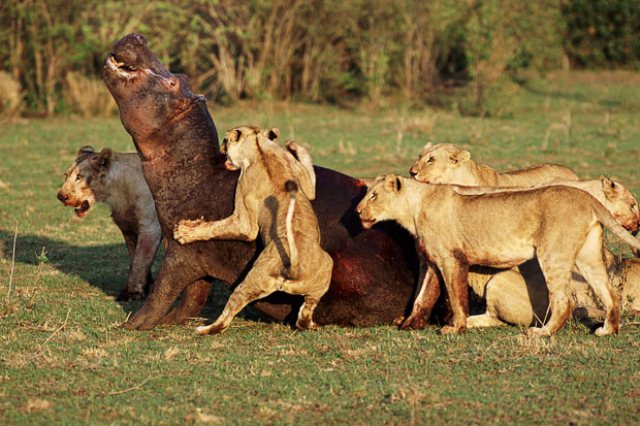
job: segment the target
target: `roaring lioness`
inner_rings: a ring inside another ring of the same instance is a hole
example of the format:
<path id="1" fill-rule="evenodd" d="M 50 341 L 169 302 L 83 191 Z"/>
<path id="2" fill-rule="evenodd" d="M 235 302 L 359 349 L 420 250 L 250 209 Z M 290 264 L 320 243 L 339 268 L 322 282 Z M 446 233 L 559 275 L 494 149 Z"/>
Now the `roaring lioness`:
<path id="1" fill-rule="evenodd" d="M 453 325 L 442 328 L 442 333 L 460 333 L 466 329 L 468 312 L 467 287 L 467 273 L 470 265 L 482 265 L 509 269 L 537 256 L 548 287 L 551 315 L 547 323 L 541 328 L 530 328 L 530 334 L 553 335 L 565 322 L 571 311 L 567 289 L 574 265 L 578 268 L 606 309 L 605 324 L 595 332 L 600 336 L 618 332 L 620 324 L 620 309 L 617 294 L 610 284 L 603 258 L 603 224 L 631 247 L 640 248 L 640 242 L 627 233 L 600 203 L 584 191 L 564 186 L 555 186 L 517 192 L 467 196 L 459 194 L 449 185 L 432 185 L 393 175 L 379 176 L 357 207 L 363 226 L 367 228 L 380 221 L 394 220 L 418 237 L 424 246 L 431 269 L 436 268 L 442 273 L 452 306 Z M 414 305 L 421 303 L 422 289 Z M 425 277 L 424 288 L 428 281 Z"/>
<path id="2" fill-rule="evenodd" d="M 418 181 L 428 183 L 437 183 L 473 186 L 517 186 L 526 187 L 548 183 L 558 179 L 574 180 L 578 178 L 574 171 L 564 166 L 548 164 L 536 165 L 524 169 L 500 173 L 487 165 L 479 164 L 472 160 L 469 151 L 460 149 L 452 144 L 435 144 L 429 143 L 424 146 L 419 158 L 410 168 L 410 174 Z"/>
<path id="3" fill-rule="evenodd" d="M 117 153 L 106 147 L 98 154 L 90 145 L 79 149 L 75 162 L 66 170 L 64 182 L 56 197 L 67 206 L 74 207 L 77 217 L 84 217 L 96 202 L 102 202 L 110 206 L 112 218 L 123 234 L 131 259 L 127 285 L 118 296 L 118 300 L 138 300 L 144 298 L 145 292 L 152 283 L 151 267 L 162 236 L 153 198 L 142 173 L 140 159 L 137 153 Z"/>
<path id="4" fill-rule="evenodd" d="M 222 149 L 227 155 L 227 169 L 241 171 L 236 190 L 234 215 L 211 223 L 203 220 L 182 220 L 174 228 L 174 238 L 182 244 L 209 239 L 228 239 L 255 240 L 259 233 L 265 247 L 242 283 L 236 287 L 219 318 L 212 325 L 197 327 L 198 334 L 219 333 L 227 328 L 236 314 L 249 303 L 277 291 L 303 295 L 305 300 L 299 311 L 296 327 L 303 329 L 316 329 L 312 316 L 316 305 L 329 288 L 333 263 L 331 257 L 321 248 L 318 222 L 309 199 L 315 197 L 315 176 L 308 153 L 300 147 L 289 144 L 287 152 L 274 142 L 278 135 L 277 129 L 262 131 L 255 127 L 240 126 L 227 131 Z M 289 152 L 297 153 L 299 161 Z"/>

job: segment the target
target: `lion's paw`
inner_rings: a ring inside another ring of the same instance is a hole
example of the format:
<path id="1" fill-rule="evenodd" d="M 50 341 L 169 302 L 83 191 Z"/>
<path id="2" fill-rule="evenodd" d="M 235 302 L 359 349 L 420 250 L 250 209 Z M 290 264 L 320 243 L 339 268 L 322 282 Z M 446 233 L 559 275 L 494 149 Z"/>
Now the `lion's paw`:
<path id="1" fill-rule="evenodd" d="M 466 327 L 454 326 L 446 325 L 440 329 L 440 334 L 444 335 L 449 334 L 461 334 L 465 332 L 466 331 Z"/>

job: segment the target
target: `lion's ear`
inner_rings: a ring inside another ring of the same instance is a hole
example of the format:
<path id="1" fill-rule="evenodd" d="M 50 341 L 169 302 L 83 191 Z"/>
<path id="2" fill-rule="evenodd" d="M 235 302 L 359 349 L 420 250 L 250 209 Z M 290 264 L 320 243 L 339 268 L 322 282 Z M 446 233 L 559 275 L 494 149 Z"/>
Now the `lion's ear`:
<path id="1" fill-rule="evenodd" d="M 602 187 L 604 193 L 607 198 L 610 198 L 615 195 L 618 188 L 615 182 L 605 176 L 601 176 L 600 179 Z"/>
<path id="2" fill-rule="evenodd" d="M 106 169 L 110 166 L 113 154 L 112 150 L 109 148 L 104 148 L 97 157 L 92 160 L 94 167 L 101 169 Z"/>
<path id="3" fill-rule="evenodd" d="M 402 185 L 399 177 L 395 175 L 391 174 L 384 177 L 384 187 L 388 192 L 399 192 L 401 188 Z"/>
<path id="4" fill-rule="evenodd" d="M 233 130 L 228 130 L 226 133 L 226 139 L 231 142 L 235 142 L 239 140 L 240 139 L 242 135 L 242 131 L 239 129 L 231 129 Z"/>
<path id="5" fill-rule="evenodd" d="M 470 160 L 471 156 L 470 152 L 466 150 L 462 150 L 458 149 L 450 154 L 449 158 L 451 162 L 457 165 L 461 165 Z"/>
<path id="6" fill-rule="evenodd" d="M 274 141 L 278 138 L 280 134 L 280 130 L 277 128 L 274 128 L 262 131 L 262 135 L 269 139 L 269 140 Z"/>
<path id="7" fill-rule="evenodd" d="M 87 145 L 80 148 L 77 152 L 77 158 L 84 157 L 91 154 L 95 153 L 95 149 L 91 146 L 89 146 Z"/>

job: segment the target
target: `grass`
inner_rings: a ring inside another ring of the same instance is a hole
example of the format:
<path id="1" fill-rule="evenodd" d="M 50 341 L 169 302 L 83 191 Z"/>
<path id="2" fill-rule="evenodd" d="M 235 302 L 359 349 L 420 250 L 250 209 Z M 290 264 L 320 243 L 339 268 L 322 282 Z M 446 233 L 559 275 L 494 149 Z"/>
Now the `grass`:
<path id="1" fill-rule="evenodd" d="M 177 423 L 268 424 L 595 423 L 632 423 L 640 414 L 640 372 L 638 368 L 638 323 L 625 326 L 618 337 L 596 338 L 582 324 L 571 321 L 553 339 L 529 339 L 516 327 L 469 331 L 465 336 L 439 336 L 435 326 L 419 332 L 401 332 L 390 326 L 359 329 L 324 327 L 316 332 L 301 333 L 263 320 L 249 312 L 220 337 L 196 337 L 193 325 L 158 328 L 149 332 L 126 332 L 117 327 L 140 304 L 115 302 L 114 297 L 126 281 L 128 258 L 122 239 L 102 206 L 80 221 L 54 198 L 65 170 L 82 144 L 131 151 L 132 143 L 117 119 L 59 119 L 3 124 L 0 128 L 0 423 L 5 424 L 173 424 Z M 620 179 L 635 193 L 640 195 L 640 177 L 637 172 L 640 134 L 640 78 L 634 74 L 572 74 L 531 81 L 511 102 L 510 118 L 472 118 L 441 110 L 415 110 L 392 104 L 377 112 L 298 104 L 244 104 L 231 108 L 211 107 L 219 131 L 241 123 L 281 127 L 282 135 L 308 144 L 317 163 L 359 176 L 372 176 L 380 172 L 405 173 L 426 141 L 449 142 L 470 148 L 475 159 L 504 170 L 547 161 L 569 165 L 585 178 L 606 174 Z M 218 285 L 203 316 L 215 317 L 225 300 L 227 292 Z M 570 126 L 569 134 L 547 129 L 558 123 Z M 548 132 L 548 150 L 540 149 Z M 16 254 L 13 262 L 13 240 L 16 235 Z"/>

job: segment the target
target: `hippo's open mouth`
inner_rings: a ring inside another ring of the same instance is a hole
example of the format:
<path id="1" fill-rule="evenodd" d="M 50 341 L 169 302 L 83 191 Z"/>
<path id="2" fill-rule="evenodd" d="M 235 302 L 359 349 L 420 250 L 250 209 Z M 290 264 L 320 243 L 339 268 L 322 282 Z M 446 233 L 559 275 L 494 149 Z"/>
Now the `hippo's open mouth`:
<path id="1" fill-rule="evenodd" d="M 118 76 L 122 78 L 131 79 L 136 77 L 142 70 L 135 67 L 127 64 L 124 62 L 118 61 L 114 55 L 110 55 L 105 62 L 105 68 L 106 68 Z"/>
<path id="2" fill-rule="evenodd" d="M 83 200 L 80 205 L 74 209 L 76 215 L 81 218 L 82 217 L 86 215 L 91 206 L 89 202 L 87 200 Z"/>

